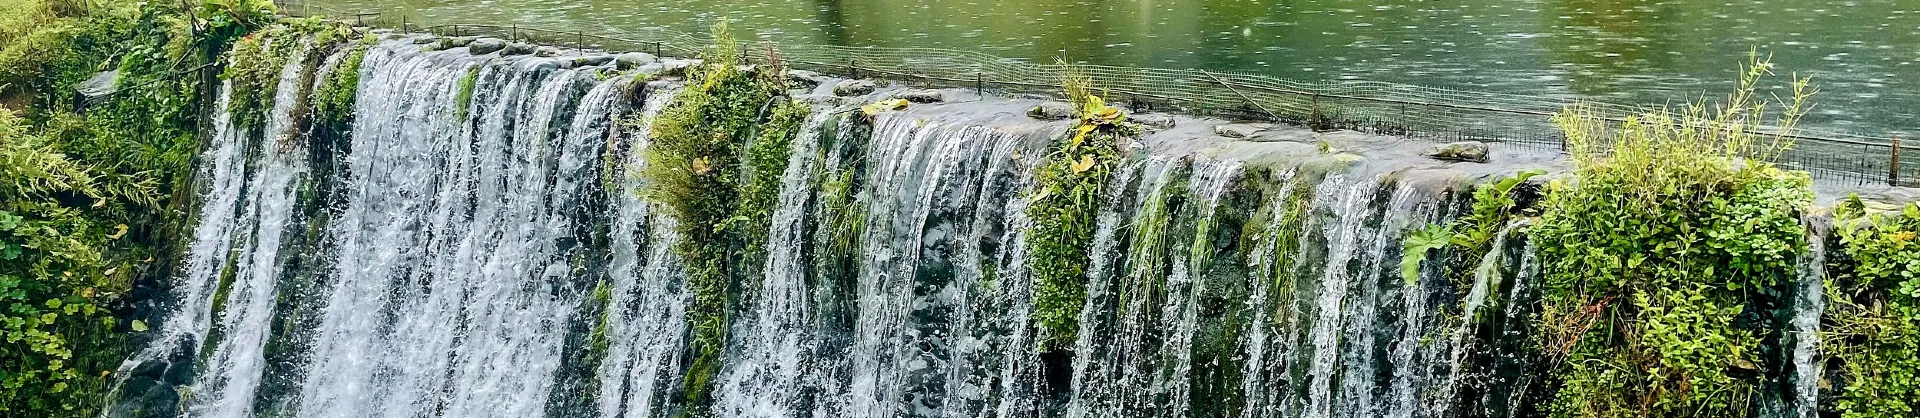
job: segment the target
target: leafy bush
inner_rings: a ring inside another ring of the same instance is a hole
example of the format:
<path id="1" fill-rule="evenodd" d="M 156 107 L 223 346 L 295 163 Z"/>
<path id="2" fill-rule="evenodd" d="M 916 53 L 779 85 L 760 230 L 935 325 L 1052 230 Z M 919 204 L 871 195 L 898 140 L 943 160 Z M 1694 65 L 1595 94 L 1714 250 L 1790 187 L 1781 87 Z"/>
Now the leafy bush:
<path id="1" fill-rule="evenodd" d="M 1629 118 L 1615 127 L 1582 107 L 1570 108 L 1555 117 L 1567 135 L 1575 166 L 1572 183 L 1551 183 L 1539 224 L 1530 233 L 1540 251 L 1544 284 L 1539 343 L 1561 384 L 1551 396 L 1551 416 L 1746 416 L 1752 412 L 1755 391 L 1767 372 L 1756 365 L 1769 327 L 1735 319 L 1778 296 L 1774 286 L 1795 271 L 1794 257 L 1806 247 L 1798 214 L 1814 198 L 1806 173 L 1781 171 L 1765 161 L 1792 144 L 1783 136 L 1758 134 L 1771 106 L 1754 98 L 1755 83 L 1770 72 L 1770 63 L 1755 58 L 1746 68 L 1739 87 L 1721 104 L 1695 103 L 1678 112 L 1655 111 Z M 1792 97 L 1781 104 L 1772 125 L 1790 131 L 1812 93 L 1805 79 L 1794 79 Z"/>
<path id="2" fill-rule="evenodd" d="M 151 196 L 123 196 L 103 190 L 95 179 L 107 175 L 92 166 L 70 160 L 41 137 L 32 135 L 13 112 L 0 107 L 0 203 L 0 253 L 0 339 L 10 348 L 0 351 L 0 413 L 39 416 L 87 416 L 96 404 L 103 377 L 117 365 L 117 321 L 106 308 L 128 292 L 133 271 L 128 260 L 110 256 L 111 242 L 127 237 L 127 224 L 109 225 L 96 220 L 107 200 L 124 198 L 147 199 Z"/>
<path id="3" fill-rule="evenodd" d="M 193 72 L 217 59 L 228 41 L 254 28 L 208 8 L 188 17 L 176 4 L 55 0 L 0 0 L 0 106 L 22 110 L 26 118 L 18 117 L 13 109 L 0 108 L 0 213 L 0 331 L 9 349 L 0 350 L 0 416 L 97 416 L 103 384 L 127 354 L 123 333 L 146 331 L 144 322 L 128 318 L 133 311 L 125 298 L 134 281 L 158 282 L 168 276 L 172 238 L 185 228 L 183 220 L 165 215 L 182 212 L 190 199 L 191 161 L 197 150 L 198 125 L 209 90 Z M 75 113 L 74 85 L 100 71 L 117 69 L 116 93 L 88 105 L 85 114 Z M 270 2 L 249 0 L 257 14 L 246 21 L 272 23 Z M 193 31 L 192 21 L 208 22 L 211 17 L 229 23 L 206 32 Z"/>
<path id="4" fill-rule="evenodd" d="M 1845 379 L 1836 408 L 1844 417 L 1912 416 L 1920 412 L 1920 237 L 1920 204 L 1909 204 L 1896 214 L 1869 214 L 1856 196 L 1843 203 L 1836 212 L 1843 252 L 1830 264 L 1825 285 L 1829 306 L 1822 334 L 1825 351 L 1840 361 Z"/>

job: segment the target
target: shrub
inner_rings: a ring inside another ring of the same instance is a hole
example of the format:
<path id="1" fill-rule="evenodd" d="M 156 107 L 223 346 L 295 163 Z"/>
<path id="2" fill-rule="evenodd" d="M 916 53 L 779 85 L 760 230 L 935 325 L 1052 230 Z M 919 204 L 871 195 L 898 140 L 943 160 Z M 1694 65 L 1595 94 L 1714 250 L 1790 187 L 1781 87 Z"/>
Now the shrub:
<path id="1" fill-rule="evenodd" d="M 1745 70 L 1739 86 L 1722 104 L 1694 103 L 1677 112 L 1652 111 L 1612 126 L 1586 108 L 1572 107 L 1554 117 L 1566 134 L 1575 166 L 1572 182 L 1552 182 L 1539 224 L 1529 232 L 1540 251 L 1544 288 L 1538 321 L 1540 346 L 1561 383 L 1551 396 L 1551 416 L 1747 416 L 1764 374 L 1758 357 L 1770 327 L 1735 318 L 1773 301 L 1779 279 L 1793 274 L 1795 256 L 1804 249 L 1804 232 L 1797 215 L 1814 198 L 1806 173 L 1781 171 L 1766 161 L 1791 144 L 1784 136 L 1757 134 L 1765 121 L 1785 132 L 1793 127 L 1812 92 L 1803 78 L 1793 80 L 1793 95 L 1775 112 L 1752 95 L 1756 84 L 1772 67 L 1756 57 Z"/>
<path id="2" fill-rule="evenodd" d="M 1845 417 L 1912 416 L 1920 412 L 1920 237 L 1920 204 L 1909 204 L 1896 214 L 1869 214 L 1856 196 L 1843 203 L 1836 212 L 1842 249 L 1828 269 L 1829 276 L 1825 284 L 1829 307 L 1821 335 L 1827 353 L 1839 360 L 1845 381 L 1835 408 Z"/>

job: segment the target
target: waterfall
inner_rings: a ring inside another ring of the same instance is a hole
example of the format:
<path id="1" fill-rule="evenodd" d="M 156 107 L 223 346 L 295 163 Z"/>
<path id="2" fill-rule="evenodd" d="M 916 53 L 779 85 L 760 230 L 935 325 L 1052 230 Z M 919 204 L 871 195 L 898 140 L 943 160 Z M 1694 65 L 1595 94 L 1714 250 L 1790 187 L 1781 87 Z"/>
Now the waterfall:
<path id="1" fill-rule="evenodd" d="M 1069 348 L 1042 347 L 1035 330 L 1026 238 L 1036 222 L 1026 213 L 1038 170 L 1070 122 L 1035 120 L 982 103 L 925 103 L 869 114 L 855 109 L 860 99 L 791 92 L 813 110 L 793 139 L 767 231 L 766 255 L 739 288 L 713 382 L 688 382 L 691 291 L 676 226 L 648 195 L 647 156 L 653 119 L 674 109 L 684 76 L 623 71 L 605 55 L 563 49 L 558 56 L 483 54 L 391 35 L 366 52 L 359 76 L 351 136 L 322 140 L 305 119 L 315 80 L 338 64 L 341 52 L 302 47 L 283 68 L 266 124 L 253 132 L 233 126 L 230 86 L 222 86 L 198 173 L 200 206 L 168 311 L 152 344 L 128 361 L 121 374 L 178 375 L 184 415 L 219 417 L 665 417 L 706 406 L 716 417 L 1370 417 L 1513 416 L 1529 388 L 1525 350 L 1540 264 L 1521 220 L 1501 229 L 1464 290 L 1431 267 L 1410 284 L 1397 273 L 1405 233 L 1459 216 L 1473 177 L 1451 170 L 1407 170 L 1346 155 L 1246 156 L 1215 148 L 1143 140 L 1125 151 L 1095 203 L 1078 331 Z M 1826 233 L 1820 226 L 1803 258 L 1784 347 L 1793 416 L 1813 416 L 1821 370 L 1818 339 Z M 686 390 L 696 384 L 711 384 L 713 405 L 689 405 Z"/>
<path id="2" fill-rule="evenodd" d="M 1825 309 L 1825 286 L 1827 259 L 1827 243 L 1832 227 L 1830 219 L 1806 217 L 1808 251 L 1799 258 L 1791 314 L 1784 340 L 1790 342 L 1791 349 L 1788 353 L 1790 391 L 1791 397 L 1787 403 L 1792 410 L 1774 414 L 1781 417 L 1812 418 L 1818 414 L 1819 386 L 1824 363 L 1819 348 L 1820 319 Z"/>
<path id="3" fill-rule="evenodd" d="M 223 305 L 217 328 L 219 340 L 203 342 L 213 349 L 195 383 L 199 389 L 191 400 L 190 414 L 200 416 L 242 416 L 249 410 L 266 361 L 264 350 L 283 260 L 280 254 L 283 233 L 290 227 L 300 186 L 306 171 L 305 141 L 295 139 L 294 106 L 308 90 L 303 80 L 308 62 L 305 58 L 310 48 L 302 45 L 280 70 L 273 107 L 269 111 L 255 159 L 260 160 L 246 185 L 247 198 L 238 221 L 239 229 L 232 231 L 234 268 L 223 300 L 216 297 L 214 303 Z"/>

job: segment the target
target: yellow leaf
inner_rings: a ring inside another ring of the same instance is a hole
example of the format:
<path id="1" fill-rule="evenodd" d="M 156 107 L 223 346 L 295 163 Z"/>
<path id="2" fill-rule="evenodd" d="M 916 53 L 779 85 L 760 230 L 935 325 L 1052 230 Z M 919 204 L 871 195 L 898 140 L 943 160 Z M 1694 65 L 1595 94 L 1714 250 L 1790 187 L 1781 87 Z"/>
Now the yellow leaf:
<path id="1" fill-rule="evenodd" d="M 111 268 L 103 272 L 103 276 L 113 276 L 117 271 L 117 267 L 115 268 Z"/>
<path id="2" fill-rule="evenodd" d="M 711 166 L 706 157 L 697 157 L 692 162 L 691 167 L 695 175 L 703 175 L 707 173 L 711 170 Z"/>
<path id="3" fill-rule="evenodd" d="M 135 332 L 144 332 L 148 330 L 148 326 L 144 321 L 140 320 L 133 320 L 131 326 L 132 330 Z"/>
<path id="4" fill-rule="evenodd" d="M 875 102 L 861 107 L 863 113 L 870 116 L 888 110 L 903 110 L 908 107 L 909 102 L 903 99 L 890 99 Z"/>
<path id="5" fill-rule="evenodd" d="M 128 226 L 125 224 L 119 224 L 115 226 L 116 232 L 106 237 L 109 239 L 118 239 L 126 235 L 128 231 Z"/>
<path id="6" fill-rule="evenodd" d="M 1095 163 L 1094 157 L 1090 154 L 1084 156 L 1081 160 L 1071 163 L 1070 167 L 1074 173 L 1078 174 L 1091 169 Z"/>

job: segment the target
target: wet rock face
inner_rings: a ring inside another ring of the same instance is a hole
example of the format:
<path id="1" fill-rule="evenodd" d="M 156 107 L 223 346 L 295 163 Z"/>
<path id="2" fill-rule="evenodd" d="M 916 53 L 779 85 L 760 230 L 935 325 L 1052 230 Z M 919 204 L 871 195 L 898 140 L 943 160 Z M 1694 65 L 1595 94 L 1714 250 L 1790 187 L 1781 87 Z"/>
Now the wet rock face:
<path id="1" fill-rule="evenodd" d="M 1075 110 L 1071 104 L 1063 102 L 1049 101 L 1040 104 L 1028 111 L 1028 116 L 1036 119 L 1047 120 L 1060 120 L 1072 118 L 1075 114 Z"/>
<path id="2" fill-rule="evenodd" d="M 872 93 L 875 89 L 875 82 L 864 80 L 844 80 L 835 85 L 834 90 L 834 94 L 838 96 L 858 96 Z"/>
<path id="3" fill-rule="evenodd" d="M 1425 154 L 1431 158 L 1448 161 L 1457 161 L 1483 163 L 1488 161 L 1489 152 L 1488 147 L 1485 143 L 1474 141 L 1464 141 L 1451 143 L 1439 146 Z"/>

